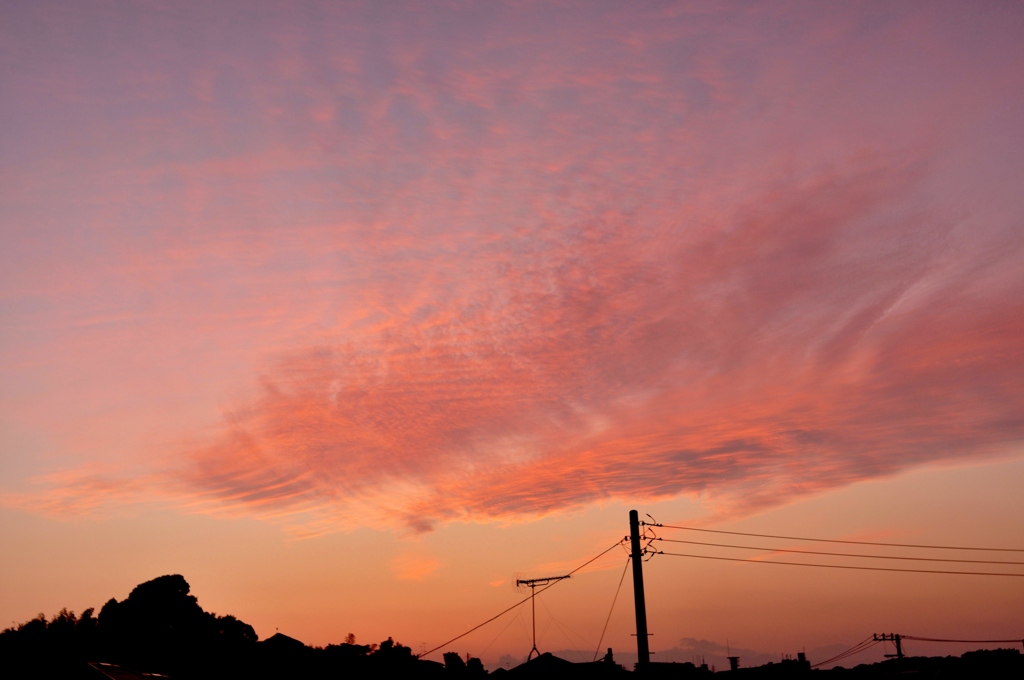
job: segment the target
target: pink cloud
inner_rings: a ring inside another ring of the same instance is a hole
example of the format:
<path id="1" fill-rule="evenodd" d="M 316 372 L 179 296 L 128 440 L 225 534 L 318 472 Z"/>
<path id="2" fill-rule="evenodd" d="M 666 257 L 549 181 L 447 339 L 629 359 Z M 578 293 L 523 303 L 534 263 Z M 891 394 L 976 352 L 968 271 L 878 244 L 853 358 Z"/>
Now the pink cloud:
<path id="1" fill-rule="evenodd" d="M 391 565 L 396 579 L 407 581 L 422 581 L 434 573 L 441 566 L 439 560 L 431 556 L 408 554 L 400 554 L 391 559 Z"/>
<path id="2" fill-rule="evenodd" d="M 936 228 L 923 218 L 871 225 L 878 212 L 917 181 L 917 171 L 884 163 L 814 178 L 791 194 L 771 193 L 724 224 L 703 226 L 701 236 L 658 234 L 654 244 L 641 240 L 615 216 L 549 238 L 538 234 L 478 248 L 459 272 L 446 265 L 417 282 L 413 299 L 366 301 L 375 312 L 356 311 L 360 323 L 345 328 L 345 342 L 287 352 L 265 376 L 261 397 L 229 416 L 224 435 L 164 470 L 158 487 L 174 503 L 216 512 L 257 514 L 313 533 L 352 525 L 361 511 L 422 531 L 438 521 L 524 518 L 611 499 L 663 498 L 682 493 L 706 493 L 727 512 L 745 512 L 786 499 L 932 461 L 989 453 L 1022 435 L 1021 402 L 1016 389 L 1024 363 L 1018 341 L 1024 311 L 1012 293 L 1020 275 L 977 289 L 977 269 L 1010 271 L 1020 252 L 1010 249 L 935 279 L 947 251 Z M 926 229 L 935 243 L 927 249 L 916 236 Z"/>
<path id="3" fill-rule="evenodd" d="M 36 146 L 15 145 L 27 158 L 2 196 L 21 228 L 2 276 L 11 318 L 11 387 L 0 398 L 77 453 L 70 471 L 41 478 L 51 491 L 8 496 L 9 502 L 52 512 L 93 509 L 108 490 L 131 499 L 137 493 L 197 511 L 255 514 L 309 533 L 352 526 L 363 511 L 421 531 L 441 521 L 530 517 L 596 502 L 704 492 L 732 513 L 931 461 L 985 455 L 1021 438 L 1021 246 L 1012 205 L 998 216 L 960 188 L 984 165 L 1004 194 L 1014 188 L 1014 160 L 951 162 L 953 145 L 993 107 L 1021 103 L 1008 75 L 988 68 L 1019 48 L 1009 42 L 950 44 L 960 25 L 911 12 L 806 14 L 787 8 L 626 12 L 613 7 L 571 19 L 515 10 L 458 14 L 454 29 L 430 12 L 415 31 L 405 19 L 326 12 L 318 21 L 253 19 L 265 42 L 197 39 L 202 58 L 179 60 L 163 14 L 151 16 L 126 44 L 150 40 L 155 56 L 103 79 L 72 62 L 34 64 L 38 77 L 80 103 L 75 123 L 55 142 L 29 114 L 57 96 L 24 80 L 10 112 Z M 142 471 L 134 478 L 93 474 L 96 431 L 129 431 L 159 429 L 158 444 L 137 433 L 121 455 Z M 210 383 L 225 413 L 170 419 L 162 401 Z M 65 370 L 49 378 L 71 416 L 52 423 L 52 403 L 22 398 L 56 356 Z M 74 38 L 77 18 L 41 10 L 55 34 Z"/>

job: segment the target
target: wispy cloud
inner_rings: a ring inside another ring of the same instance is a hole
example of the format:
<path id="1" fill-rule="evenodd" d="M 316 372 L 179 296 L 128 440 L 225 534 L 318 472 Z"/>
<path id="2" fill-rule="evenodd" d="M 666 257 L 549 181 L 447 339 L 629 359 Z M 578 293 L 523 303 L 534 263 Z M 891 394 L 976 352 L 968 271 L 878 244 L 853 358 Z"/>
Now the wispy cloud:
<path id="1" fill-rule="evenodd" d="M 50 241 L 25 234 L 5 279 L 16 318 L 58 320 L 49 356 L 88 354 L 106 380 L 125 380 L 120 351 L 136 358 L 141 381 L 193 385 L 236 378 L 224 368 L 242 352 L 260 367 L 259 388 L 229 399 L 221 423 L 183 427 L 175 445 L 126 453 L 139 475 L 95 474 L 90 466 L 42 478 L 47 492 L 19 491 L 5 501 L 55 513 L 93 510 L 108 496 L 134 502 L 135 494 L 197 511 L 255 514 L 308 534 L 354 526 L 363 513 L 421 532 L 440 522 L 529 518 L 601 501 L 704 493 L 723 512 L 748 512 L 786 499 L 932 461 L 985 455 L 1024 436 L 1021 275 L 1024 252 L 1012 204 L 995 211 L 965 194 L 975 172 L 999 175 L 985 190 L 1013 189 L 1014 160 L 958 157 L 993 103 L 1008 97 L 1006 76 L 979 66 L 1004 61 L 1009 42 L 970 52 L 972 71 L 944 51 L 950 27 L 903 10 L 866 18 L 852 11 L 809 16 L 793 35 L 790 9 L 624 13 L 611 6 L 578 21 L 515 11 L 460 13 L 456 34 L 431 12 L 420 31 L 395 16 L 292 18 L 285 31 L 264 16 L 253 20 L 272 39 L 231 50 L 202 41 L 204 58 L 178 70 L 124 71 L 105 98 L 70 79 L 62 83 L 83 101 L 78 129 L 86 140 L 123 129 L 102 151 L 56 156 L 41 126 L 25 121 L 26 138 L 38 141 L 9 205 L 27 223 L 52 226 L 82 212 L 89 234 Z M 905 88 L 920 71 L 939 74 L 971 98 Z M 144 94 L 174 106 L 100 115 L 109 101 Z M 37 345 L 18 335 L 10 346 L 24 377 L 43 361 Z M 316 28 L 325 22 L 350 39 L 324 41 Z M 42 200 L 56 186 L 63 193 L 57 209 Z M 35 294 L 54 307 L 14 304 Z M 155 30 L 155 50 L 176 51 Z M 39 281 L 32 272 L 56 269 L 64 274 Z M 164 349 L 155 363 L 139 347 Z M 131 428 L 110 416 L 106 428 Z"/>
<path id="2" fill-rule="evenodd" d="M 440 561 L 431 556 L 425 555 L 404 554 L 394 557 L 391 561 L 392 569 L 396 579 L 410 581 L 421 581 L 427 578 L 436 571 L 441 565 Z"/>

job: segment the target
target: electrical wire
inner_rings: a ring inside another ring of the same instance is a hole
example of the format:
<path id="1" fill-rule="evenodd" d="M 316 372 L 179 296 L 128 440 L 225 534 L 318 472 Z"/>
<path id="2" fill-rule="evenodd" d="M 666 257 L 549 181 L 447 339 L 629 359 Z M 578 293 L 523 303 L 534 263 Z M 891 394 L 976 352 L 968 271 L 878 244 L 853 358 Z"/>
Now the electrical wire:
<path id="1" fill-rule="evenodd" d="M 878 542 L 798 537 L 719 530 L 664 524 L 641 522 L 642 525 L 683 530 L 753 537 L 830 543 L 863 545 L 928 549 L 1004 552 L 1015 552 L 1024 553 L 1024 548 L 1011 548 L 977 547 L 910 544 Z"/>
<path id="2" fill-rule="evenodd" d="M 849 649 L 831 658 L 811 666 L 811 668 L 816 668 L 836 662 L 864 651 L 881 642 L 872 635 Z"/>
<path id="3" fill-rule="evenodd" d="M 594 557 L 588 560 L 574 569 L 570 571 L 567 575 L 571 576 L 609 552 L 623 543 L 625 540 L 620 540 Z M 542 592 L 555 584 L 553 583 L 547 586 L 546 586 L 537 592 Z"/>
<path id="4" fill-rule="evenodd" d="M 544 646 L 544 640 L 547 633 L 550 628 L 553 620 L 549 617 L 543 626 L 536 638 L 536 642 L 541 644 L 541 646 Z"/>
<path id="5" fill-rule="evenodd" d="M 871 555 L 821 551 L 814 551 L 794 549 L 786 549 L 770 547 L 736 545 L 663 538 L 658 537 L 653 540 L 684 544 L 717 547 L 737 549 L 759 550 L 775 552 L 844 557 L 934 562 L 953 563 L 988 564 L 1015 565 L 1024 566 L 1024 562 L 1020 561 L 982 560 L 918 557 L 906 556 Z"/>
<path id="6" fill-rule="evenodd" d="M 911 573 L 920 573 L 958 575 L 989 576 L 1016 577 L 1024 578 L 1024 573 L 979 572 L 967 571 L 937 570 L 909 569 L 903 568 L 848 565 L 822 564 L 781 561 L 775 561 L 703 555 L 699 555 L 658 551 L 656 554 L 702 559 L 738 562 L 746 562 L 758 564 L 769 564 L 789 566 L 797 566 L 875 571 Z"/>
<path id="7" fill-rule="evenodd" d="M 831 658 L 813 665 L 812 668 L 817 668 L 826 665 L 835 663 L 849 657 L 860 653 L 880 643 L 882 641 L 871 638 L 868 639 L 841 653 Z"/>
<path id="8" fill-rule="evenodd" d="M 901 639 L 906 639 L 920 641 L 936 642 L 959 643 L 1013 643 L 1024 644 L 1024 637 L 1013 640 L 1009 639 L 993 640 L 980 640 L 944 639 L 921 637 L 905 635 L 900 635 Z"/>
<path id="9" fill-rule="evenodd" d="M 525 645 L 532 645 L 532 636 L 530 627 L 527 624 L 523 615 L 523 609 L 517 609 L 514 619 L 519 623 L 520 630 L 524 637 Z"/>
<path id="10" fill-rule="evenodd" d="M 560 579 L 538 589 L 531 595 L 526 597 L 479 624 L 443 643 L 427 651 L 417 655 L 417 658 L 422 658 L 464 637 L 499 618 L 505 614 L 530 601 L 531 597 L 541 593 L 565 579 Z M 579 571 L 620 545 L 622 542 L 622 539 L 597 555 L 578 566 L 567 574 L 569 576 Z"/>
<path id="11" fill-rule="evenodd" d="M 620 580 L 607 617 L 596 647 L 593 661 L 596 661 L 611 617 L 627 571 L 630 564 L 630 558 L 627 558 Z"/>
<path id="12" fill-rule="evenodd" d="M 517 618 L 514 617 L 510 619 L 506 625 L 478 655 L 482 657 L 490 648 L 508 629 L 512 624 L 516 622 Z"/>
<path id="13" fill-rule="evenodd" d="M 846 659 L 860 654 L 874 647 L 879 644 L 883 644 L 880 639 L 858 647 L 851 650 L 834 658 L 816 666 L 831 664 L 837 663 Z"/>
<path id="14" fill-rule="evenodd" d="M 812 668 L 816 668 L 836 662 L 866 650 L 878 643 L 883 643 L 888 641 L 872 636 L 859 643 L 853 647 L 827 660 L 812 665 Z M 981 640 L 977 639 L 969 640 L 932 638 L 907 635 L 899 635 L 901 640 L 953 643 L 1011 643 L 1024 644 L 1024 638 L 1020 639 Z"/>
<path id="15" fill-rule="evenodd" d="M 553 623 L 562 633 L 570 647 L 575 644 L 570 635 L 574 636 L 585 645 L 589 647 L 589 641 L 566 624 L 558 620 L 550 609 L 542 599 L 541 604 L 543 608 L 547 613 L 549 617 L 549 621 Z M 569 650 L 579 655 L 581 661 L 585 662 L 585 654 L 577 649 L 575 650 Z"/>

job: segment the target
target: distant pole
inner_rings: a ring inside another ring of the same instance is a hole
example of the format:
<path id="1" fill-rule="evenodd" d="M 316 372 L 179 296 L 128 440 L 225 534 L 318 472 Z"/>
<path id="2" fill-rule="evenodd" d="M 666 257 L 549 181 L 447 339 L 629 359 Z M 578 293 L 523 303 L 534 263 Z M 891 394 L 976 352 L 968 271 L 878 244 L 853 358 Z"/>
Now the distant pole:
<path id="1" fill-rule="evenodd" d="M 630 537 L 636 623 L 636 629 L 638 660 L 637 665 L 638 669 L 645 669 L 649 666 L 650 658 L 642 568 L 642 552 L 640 544 L 639 518 L 637 510 L 631 510 L 629 514 L 630 520 Z"/>
<path id="2" fill-rule="evenodd" d="M 873 634 L 873 639 L 876 641 L 890 641 L 894 642 L 896 649 L 896 654 L 885 654 L 884 656 L 888 658 L 894 657 L 898 659 L 903 659 L 904 655 L 901 642 L 902 642 L 900 634 L 891 634 Z"/>

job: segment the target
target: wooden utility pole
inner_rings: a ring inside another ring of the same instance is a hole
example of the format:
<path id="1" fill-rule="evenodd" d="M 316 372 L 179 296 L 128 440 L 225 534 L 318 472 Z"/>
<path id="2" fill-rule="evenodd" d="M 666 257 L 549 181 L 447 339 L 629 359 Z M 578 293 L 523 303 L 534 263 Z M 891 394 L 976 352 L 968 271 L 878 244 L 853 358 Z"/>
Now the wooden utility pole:
<path id="1" fill-rule="evenodd" d="M 629 514 L 630 522 L 630 538 L 636 623 L 637 649 L 638 656 L 637 669 L 645 669 L 649 666 L 650 658 L 643 579 L 642 562 L 643 553 L 640 542 L 639 518 L 637 510 L 631 510 Z"/>

